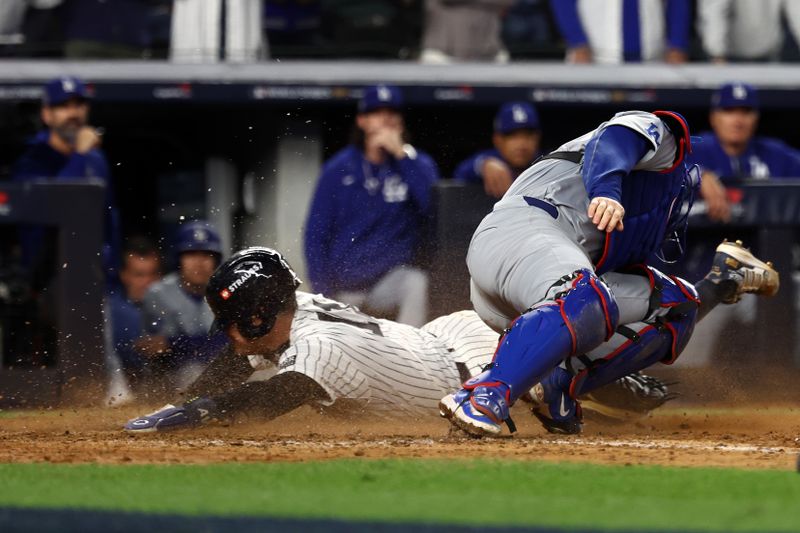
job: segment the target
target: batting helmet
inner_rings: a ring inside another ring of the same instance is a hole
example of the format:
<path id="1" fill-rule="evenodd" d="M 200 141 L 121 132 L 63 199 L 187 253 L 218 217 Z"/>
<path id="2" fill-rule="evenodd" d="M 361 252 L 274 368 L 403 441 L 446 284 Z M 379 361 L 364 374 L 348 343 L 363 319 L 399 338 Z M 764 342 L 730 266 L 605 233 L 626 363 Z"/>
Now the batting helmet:
<path id="1" fill-rule="evenodd" d="M 215 321 L 211 331 L 220 331 L 235 323 L 244 338 L 251 339 L 262 337 L 271 331 L 278 315 L 290 298 L 294 298 L 295 290 L 302 282 L 279 252 L 265 247 L 251 247 L 238 252 L 219 266 L 210 279 L 206 291 L 206 299 L 215 316 Z"/>
<path id="2" fill-rule="evenodd" d="M 184 252 L 193 251 L 203 251 L 210 252 L 222 255 L 222 250 L 221 239 L 219 234 L 210 223 L 201 220 L 197 220 L 185 224 L 180 227 L 176 236 L 175 249 L 175 253 L 179 255 Z"/>

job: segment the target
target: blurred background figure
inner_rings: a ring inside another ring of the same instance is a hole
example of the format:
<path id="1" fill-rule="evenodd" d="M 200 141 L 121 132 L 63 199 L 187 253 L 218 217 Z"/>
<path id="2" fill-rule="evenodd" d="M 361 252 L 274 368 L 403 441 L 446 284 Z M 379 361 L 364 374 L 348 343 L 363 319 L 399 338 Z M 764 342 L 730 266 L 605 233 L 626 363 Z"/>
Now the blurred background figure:
<path id="1" fill-rule="evenodd" d="M 8 56 L 21 56 L 25 55 L 38 56 L 36 37 L 46 37 L 35 30 L 44 29 L 35 23 L 36 14 L 47 13 L 48 15 L 53 14 L 53 8 L 59 7 L 63 0 L 1 0 L 0 5 L 0 54 Z"/>
<path id="2" fill-rule="evenodd" d="M 457 61 L 491 61 L 504 63 L 509 61 L 509 55 L 501 39 L 502 20 L 505 13 L 515 2 L 511 0 L 425 0 L 424 29 L 420 59 L 422 63 L 442 64 Z"/>
<path id="3" fill-rule="evenodd" d="M 800 152 L 778 139 L 756 135 L 759 119 L 759 96 L 756 88 L 746 83 L 734 82 L 722 85 L 712 97 L 709 119 L 711 130 L 701 133 L 702 142 L 696 144 L 691 159 L 702 169 L 701 194 L 708 207 L 708 216 L 713 220 L 730 221 L 730 206 L 727 199 L 724 184 L 731 180 L 748 178 L 763 179 L 800 176 Z"/>
<path id="4" fill-rule="evenodd" d="M 482 182 L 487 195 L 500 199 L 519 175 L 533 163 L 540 153 L 541 132 L 538 114 L 534 106 L 526 102 L 511 102 L 503 105 L 494 118 L 494 133 L 492 139 L 494 148 L 481 151 L 460 163 L 456 169 L 453 178 L 462 182 Z"/>
<path id="5" fill-rule="evenodd" d="M 550 5 L 567 46 L 566 62 L 575 63 L 611 63 L 663 61 L 669 63 L 682 63 L 687 61 L 691 11 L 690 0 L 551 0 Z"/>
<path id="6" fill-rule="evenodd" d="M 62 12 L 65 43 L 65 57 L 72 59 L 145 59 L 149 45 L 149 14 L 151 6 L 159 0 L 68 0 L 64 2 Z"/>
<path id="7" fill-rule="evenodd" d="M 178 270 L 151 285 L 145 294 L 142 307 L 142 328 L 145 335 L 135 343 L 135 349 L 146 358 L 145 366 L 148 374 L 148 390 L 160 393 L 182 388 L 192 382 L 226 343 L 225 335 L 221 332 L 210 337 L 208 333 L 213 321 L 213 315 L 204 298 L 206 285 L 223 256 L 219 234 L 208 222 L 198 220 L 186 223 L 179 228 L 175 240 L 174 250 L 177 255 Z"/>
<path id="8" fill-rule="evenodd" d="M 107 298 L 106 318 L 106 335 L 110 337 L 111 346 L 107 348 L 107 363 L 111 377 L 106 404 L 111 405 L 122 405 L 134 399 L 134 392 L 144 376 L 146 359 L 135 347 L 137 341 L 142 337 L 143 331 L 142 307 L 145 295 L 150 286 L 161 278 L 161 259 L 158 249 L 148 240 L 138 236 L 129 240 L 123 250 L 119 275 L 121 288 L 110 292 Z"/>
<path id="9" fill-rule="evenodd" d="M 188 63 L 215 63 L 221 61 L 241 63 L 258 61 L 268 56 L 267 47 L 263 31 L 263 7 L 262 0 L 173 0 L 170 52 L 170 59 L 177 62 Z"/>
<path id="10" fill-rule="evenodd" d="M 105 230 L 103 261 L 108 281 L 114 284 L 120 248 L 119 214 L 116 207 L 114 188 L 108 163 L 101 147 L 102 142 L 100 130 L 88 124 L 90 94 L 85 84 L 75 77 L 65 76 L 50 80 L 44 87 L 40 117 L 45 127 L 30 141 L 27 149 L 16 163 L 12 172 L 12 178 L 19 182 L 37 179 L 96 179 L 104 184 L 106 197 Z M 41 230 L 30 229 L 22 237 L 23 256 L 30 265 L 41 251 Z"/>
<path id="11" fill-rule="evenodd" d="M 383 314 L 396 312 L 398 321 L 418 326 L 426 323 L 428 312 L 428 274 L 417 262 L 431 213 L 430 186 L 440 178 L 432 157 L 408 144 L 402 112 L 403 99 L 400 90 L 395 86 L 380 85 L 366 88 L 359 103 L 353 142 L 324 163 L 306 222 L 305 247 L 308 272 L 313 289 L 329 297 Z"/>
<path id="12" fill-rule="evenodd" d="M 717 63 L 729 61 L 778 61 L 782 49 L 784 33 L 782 21 L 782 8 L 785 0 L 762 0 L 755 2 L 748 0 L 697 0 L 697 32 L 702 42 L 703 49 L 708 58 Z M 790 1 L 785 4 L 798 3 Z"/>

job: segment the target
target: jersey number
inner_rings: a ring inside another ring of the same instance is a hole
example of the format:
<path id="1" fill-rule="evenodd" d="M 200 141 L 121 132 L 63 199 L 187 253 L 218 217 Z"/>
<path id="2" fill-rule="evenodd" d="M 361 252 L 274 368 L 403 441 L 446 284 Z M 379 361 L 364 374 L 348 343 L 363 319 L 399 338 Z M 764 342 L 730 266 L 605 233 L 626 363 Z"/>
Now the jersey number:
<path id="1" fill-rule="evenodd" d="M 315 300 L 314 304 L 327 312 L 316 312 L 320 321 L 343 323 L 355 327 L 367 330 L 374 334 L 382 337 L 383 333 L 379 324 L 368 315 L 359 311 L 353 307 L 330 301 L 324 302 Z"/>

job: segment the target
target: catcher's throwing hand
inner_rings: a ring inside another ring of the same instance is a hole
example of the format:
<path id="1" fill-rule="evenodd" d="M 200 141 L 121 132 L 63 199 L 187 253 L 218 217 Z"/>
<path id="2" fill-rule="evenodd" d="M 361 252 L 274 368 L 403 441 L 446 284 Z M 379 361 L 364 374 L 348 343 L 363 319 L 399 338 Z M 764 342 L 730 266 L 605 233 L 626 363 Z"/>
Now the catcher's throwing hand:
<path id="1" fill-rule="evenodd" d="M 217 418 L 220 412 L 215 402 L 208 398 L 198 398 L 179 406 L 169 404 L 154 412 L 128 421 L 124 427 L 125 431 L 132 433 L 149 433 L 168 430 L 195 427 L 208 422 Z"/>
<path id="2" fill-rule="evenodd" d="M 600 231 L 612 232 L 616 229 L 622 231 L 624 228 L 623 219 L 625 211 L 622 205 L 617 201 L 610 198 L 602 197 L 594 197 L 589 204 L 587 214 Z"/>

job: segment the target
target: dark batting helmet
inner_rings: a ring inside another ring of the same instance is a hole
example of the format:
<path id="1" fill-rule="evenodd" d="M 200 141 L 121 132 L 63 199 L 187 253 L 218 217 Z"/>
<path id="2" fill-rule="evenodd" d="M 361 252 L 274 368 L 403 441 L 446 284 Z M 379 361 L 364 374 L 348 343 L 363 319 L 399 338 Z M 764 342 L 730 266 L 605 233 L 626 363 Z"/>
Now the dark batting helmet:
<path id="1" fill-rule="evenodd" d="M 277 316 L 294 294 L 301 281 L 279 252 L 265 247 L 250 247 L 237 252 L 217 268 L 209 281 L 206 291 L 206 300 L 216 316 L 212 331 L 224 330 L 234 323 L 244 338 L 253 339 L 261 337 L 270 332 L 274 325 Z"/>

